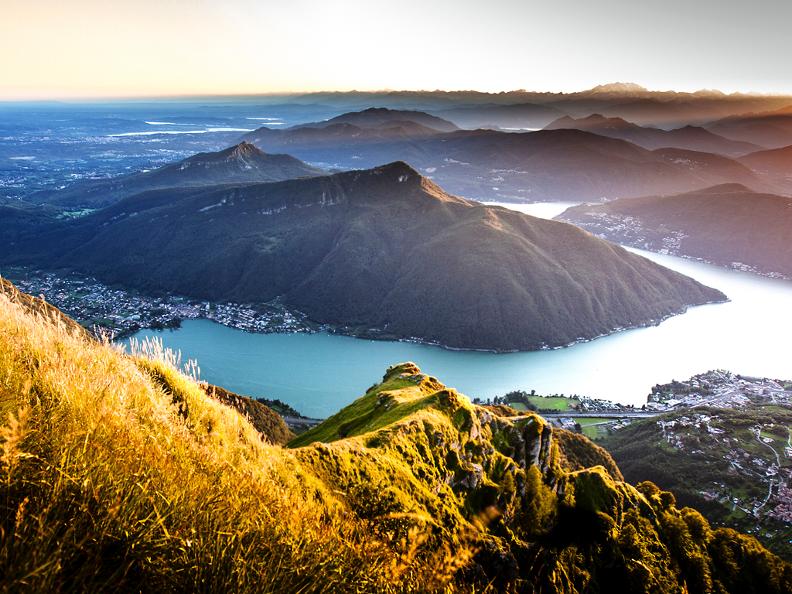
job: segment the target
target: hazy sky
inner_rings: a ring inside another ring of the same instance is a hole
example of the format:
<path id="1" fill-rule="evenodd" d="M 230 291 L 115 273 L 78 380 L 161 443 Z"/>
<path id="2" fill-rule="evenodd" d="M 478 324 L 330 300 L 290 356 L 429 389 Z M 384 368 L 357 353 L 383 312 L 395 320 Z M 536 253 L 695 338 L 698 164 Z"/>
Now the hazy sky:
<path id="1" fill-rule="evenodd" d="M 603 82 L 632 81 L 654 89 L 696 90 L 700 88 L 792 93 L 792 34 L 792 0 L 623 0 L 280 0 L 0 0 L 0 99 L 209 93 L 222 94 L 317 90 L 382 89 L 579 90 Z"/>

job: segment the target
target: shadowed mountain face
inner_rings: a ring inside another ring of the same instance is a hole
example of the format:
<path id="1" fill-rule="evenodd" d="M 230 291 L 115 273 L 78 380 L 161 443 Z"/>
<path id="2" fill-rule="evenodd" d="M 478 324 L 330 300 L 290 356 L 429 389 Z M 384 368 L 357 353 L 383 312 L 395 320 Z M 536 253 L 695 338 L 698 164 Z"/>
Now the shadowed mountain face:
<path id="1" fill-rule="evenodd" d="M 321 175 L 322 171 L 288 155 L 282 154 L 266 154 L 248 142 L 241 143 L 219 152 L 197 154 L 181 161 L 152 170 L 103 180 L 94 180 L 77 183 L 63 190 L 39 192 L 29 197 L 30 201 L 68 208 L 99 208 L 116 202 L 128 196 L 148 190 L 177 187 L 195 187 L 215 185 L 265 182 Z"/>
<path id="2" fill-rule="evenodd" d="M 451 196 L 402 162 L 369 170 L 269 184 L 147 192 L 99 212 L 19 241 L 11 260 L 82 269 L 105 280 L 152 290 L 165 290 L 217 300 L 264 303 L 278 297 L 320 323 L 328 323 L 351 334 L 392 338 L 417 338 L 454 347 L 502 350 L 533 349 L 596 337 L 619 328 L 650 323 L 692 305 L 723 299 L 723 294 L 568 225 L 534 218 L 499 207 L 488 207 Z"/>
<path id="3" fill-rule="evenodd" d="M 413 139 L 459 130 L 454 124 L 446 120 L 423 112 L 406 110 L 394 110 L 382 108 L 370 108 L 357 112 L 349 112 L 324 121 L 300 125 L 285 129 L 272 129 L 265 126 L 245 136 L 246 141 L 257 143 L 261 145 L 282 146 L 284 151 L 309 147 L 321 147 L 332 151 L 341 146 L 360 148 L 368 152 L 370 144 L 408 142 Z M 358 155 L 349 155 L 345 166 L 359 168 L 361 164 L 353 161 L 362 158 Z M 331 155 L 322 154 L 318 160 L 330 163 L 335 163 Z"/>
<path id="4" fill-rule="evenodd" d="M 490 130 L 460 131 L 444 133 L 385 134 L 379 128 L 361 129 L 344 124 L 327 125 L 322 124 L 283 129 L 260 128 L 244 137 L 266 151 L 285 151 L 310 161 L 343 168 L 374 167 L 380 163 L 398 160 L 406 161 L 454 193 L 481 200 L 541 201 L 590 200 L 682 191 L 707 187 L 717 183 L 738 182 L 763 190 L 762 184 L 750 169 L 728 158 L 703 152 L 670 153 L 647 150 L 626 141 L 577 130 L 546 130 L 530 133 L 512 133 Z"/>
<path id="5" fill-rule="evenodd" d="M 725 266 L 749 267 L 766 274 L 792 278 L 792 244 L 789 239 L 792 228 L 792 197 L 758 193 L 738 184 L 730 184 L 712 187 L 705 190 L 669 196 L 658 196 L 616 201 L 600 205 L 583 205 L 569 209 L 558 218 L 575 224 L 611 240 L 653 250 L 663 249 L 673 253 L 699 258 Z"/>
<path id="6" fill-rule="evenodd" d="M 669 147 L 732 156 L 739 156 L 756 150 L 761 147 L 751 143 L 732 140 L 719 136 L 701 127 L 690 126 L 669 130 L 640 126 L 617 117 L 609 118 L 595 114 L 584 118 L 577 119 L 566 116 L 558 119 L 546 126 L 546 130 L 563 129 L 573 129 L 584 130 L 608 137 L 624 139 L 647 149 L 665 148 Z"/>

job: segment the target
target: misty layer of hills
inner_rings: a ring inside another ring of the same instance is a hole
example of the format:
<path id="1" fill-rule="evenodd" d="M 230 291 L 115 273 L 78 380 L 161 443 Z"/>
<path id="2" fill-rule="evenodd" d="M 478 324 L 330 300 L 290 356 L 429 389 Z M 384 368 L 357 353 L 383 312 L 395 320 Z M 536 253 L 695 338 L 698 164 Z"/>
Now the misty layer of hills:
<path id="1" fill-rule="evenodd" d="M 532 93 L 524 91 L 496 94 L 457 92 L 322 93 L 269 99 L 273 109 L 303 110 L 306 115 L 317 113 L 338 114 L 323 120 L 286 127 L 268 124 L 244 137 L 269 154 L 252 165 L 261 175 L 250 176 L 232 158 L 227 165 L 201 165 L 202 158 L 131 176 L 79 182 L 64 189 L 43 191 L 25 198 L 29 201 L 73 207 L 100 206 L 143 190 L 186 185 L 272 181 L 314 175 L 321 169 L 362 169 L 402 159 L 453 193 L 477 200 L 534 201 L 589 201 L 692 191 L 724 183 L 740 183 L 756 191 L 785 194 L 792 191 L 784 148 L 792 145 L 792 97 L 725 94 L 710 91 L 695 93 L 651 92 L 631 84 L 613 84 L 571 94 Z M 762 155 L 769 149 L 781 149 L 778 155 Z M 300 164 L 281 152 L 306 162 Z"/>
<path id="2" fill-rule="evenodd" d="M 650 150 L 669 147 L 733 156 L 739 156 L 759 149 L 758 145 L 749 142 L 737 141 L 718 135 L 702 127 L 689 125 L 679 128 L 668 130 L 647 126 L 640 126 L 618 117 L 606 117 L 596 113 L 585 118 L 576 119 L 568 116 L 561 117 L 547 125 L 544 129 L 548 130 L 565 129 L 585 130 L 599 135 L 626 140 Z"/>
<path id="3" fill-rule="evenodd" d="M 727 94 L 712 90 L 704 90 L 692 93 L 672 91 L 650 91 L 638 85 L 627 83 L 612 83 L 598 86 L 588 90 L 570 93 L 537 92 L 525 90 L 496 93 L 473 91 L 449 91 L 323 92 L 273 97 L 269 100 L 274 104 L 316 106 L 335 109 L 339 112 L 361 110 L 374 105 L 393 109 L 425 111 L 453 121 L 459 126 L 468 128 L 489 127 L 532 129 L 542 128 L 564 114 L 579 119 L 596 113 L 611 117 L 621 117 L 637 124 L 670 129 L 692 124 L 702 125 L 724 118 L 752 113 L 761 114 L 782 109 L 792 105 L 792 97 L 779 95 Z"/>
<path id="4" fill-rule="evenodd" d="M 724 183 L 741 183 L 759 191 L 792 191 L 789 178 L 754 170 L 749 163 L 733 158 L 762 149 L 762 145 L 720 136 L 702 127 L 688 126 L 671 130 L 639 126 L 621 119 L 592 116 L 578 120 L 566 117 L 554 121 L 543 130 L 519 133 L 488 129 L 447 131 L 454 126 L 451 122 L 416 117 L 416 112 L 385 110 L 365 110 L 325 121 L 286 128 L 262 127 L 244 138 L 266 151 L 285 151 L 302 159 L 329 167 L 350 168 L 371 167 L 394 160 L 404 160 L 454 193 L 481 200 L 538 201 L 581 201 L 689 191 Z M 390 113 L 390 117 L 383 121 L 382 112 Z"/>

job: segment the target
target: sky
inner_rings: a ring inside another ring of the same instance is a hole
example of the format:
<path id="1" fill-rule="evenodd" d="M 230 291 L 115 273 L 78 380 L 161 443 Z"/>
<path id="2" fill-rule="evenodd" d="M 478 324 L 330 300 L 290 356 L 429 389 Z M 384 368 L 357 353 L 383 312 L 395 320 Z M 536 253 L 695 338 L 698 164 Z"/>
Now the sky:
<path id="1" fill-rule="evenodd" d="M 251 94 L 324 90 L 445 89 L 575 91 L 612 81 L 635 82 L 653 90 L 687 90 L 712 89 L 792 94 L 791 45 L 792 0 L 781 0 L 561 0 L 201 0 L 0 0 L 0 99 L 40 99 L 211 94 Z"/>

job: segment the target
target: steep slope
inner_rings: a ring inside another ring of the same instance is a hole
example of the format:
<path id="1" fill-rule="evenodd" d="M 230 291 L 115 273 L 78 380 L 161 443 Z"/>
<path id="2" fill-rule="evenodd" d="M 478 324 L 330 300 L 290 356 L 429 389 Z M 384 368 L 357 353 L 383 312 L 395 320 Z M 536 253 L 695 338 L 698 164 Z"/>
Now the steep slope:
<path id="1" fill-rule="evenodd" d="M 746 167 L 725 157 L 689 151 L 679 155 L 647 150 L 626 141 L 577 130 L 545 130 L 529 133 L 513 133 L 491 130 L 465 130 L 449 133 L 384 135 L 379 129 L 361 129 L 344 124 L 325 127 L 312 126 L 276 130 L 260 129 L 247 135 L 246 139 L 267 151 L 286 151 L 306 160 L 346 168 L 372 167 L 381 163 L 398 160 L 406 161 L 452 192 L 471 198 L 490 200 L 555 201 L 588 200 L 685 191 L 723 182 L 740 182 L 762 190 L 762 182 Z"/>
<path id="2" fill-rule="evenodd" d="M 757 150 L 758 146 L 752 143 L 730 140 L 697 126 L 687 126 L 670 130 L 648 127 L 643 127 L 620 118 L 608 118 L 598 114 L 594 114 L 584 118 L 575 119 L 568 116 L 557 119 L 544 128 L 548 130 L 561 129 L 573 129 L 584 130 L 605 136 L 626 140 L 648 149 L 653 149 L 670 147 L 733 156 L 738 156 Z"/>
<path id="3" fill-rule="evenodd" d="M 77 183 L 63 190 L 38 192 L 28 197 L 30 201 L 68 208 L 90 207 L 97 208 L 112 204 L 128 196 L 148 190 L 176 187 L 197 187 L 217 185 L 276 181 L 320 175 L 322 171 L 286 154 L 266 154 L 248 142 L 242 143 L 218 152 L 197 154 L 184 160 L 149 171 L 102 180 L 94 180 Z"/>
<path id="4" fill-rule="evenodd" d="M 269 443 L 284 444 L 295 436 L 288 427 L 281 416 L 259 401 L 233 393 L 220 387 L 201 382 L 200 386 L 207 395 L 236 410 L 246 418 L 253 426 Z M 0 276 L 0 296 L 9 303 L 19 306 L 26 315 L 39 317 L 49 323 L 64 330 L 69 334 L 93 341 L 97 338 L 80 324 L 57 308 L 48 303 L 41 297 L 34 297 L 20 291 L 9 281 Z"/>
<path id="5" fill-rule="evenodd" d="M 63 224 L 19 242 L 7 260 L 84 270 L 106 281 L 136 286 L 148 291 L 170 291 L 203 298 L 251 303 L 280 299 L 315 320 L 354 335 L 390 338 L 416 338 L 453 347 L 499 350 L 535 349 L 598 336 L 620 328 L 652 323 L 692 305 L 724 299 L 722 294 L 568 225 L 534 218 L 499 207 L 490 207 L 451 196 L 404 164 L 395 163 L 378 168 L 304 180 L 205 190 L 187 190 L 145 193 L 89 216 Z"/>
<path id="6" fill-rule="evenodd" d="M 785 592 L 791 587 L 792 569 L 747 536 L 711 526 L 694 510 L 676 508 L 673 496 L 646 482 L 637 488 L 613 479 L 602 467 L 570 471 L 561 466 L 551 427 L 536 416 L 505 417 L 481 407 L 407 363 L 393 368 L 361 398 L 311 434 L 328 440 L 289 450 L 265 444 L 244 417 L 208 397 L 196 383 L 160 360 L 130 357 L 109 346 L 87 340 L 29 314 L 0 296 L 1 407 L 8 421 L 2 429 L 0 583 L 7 590 L 56 591 L 75 590 L 249 592 L 274 591 L 331 592 L 477 591 L 596 592 Z"/>
<path id="7" fill-rule="evenodd" d="M 663 250 L 671 253 L 703 259 L 724 266 L 753 269 L 764 274 L 792 278 L 792 246 L 788 240 L 792 229 L 792 198 L 778 195 L 757 193 L 737 183 L 712 187 L 705 190 L 669 196 L 656 196 L 626 200 L 619 200 L 599 205 L 583 205 L 569 209 L 558 218 L 576 224 L 592 232 L 612 240 L 656 251 Z"/>
<path id="8" fill-rule="evenodd" d="M 30 316 L 39 316 L 44 320 L 57 327 L 61 327 L 73 335 L 87 338 L 91 337 L 90 333 L 78 323 L 57 308 L 49 304 L 42 298 L 29 295 L 20 291 L 9 281 L 0 276 L 0 298 L 11 304 L 18 306 L 24 313 Z"/>

